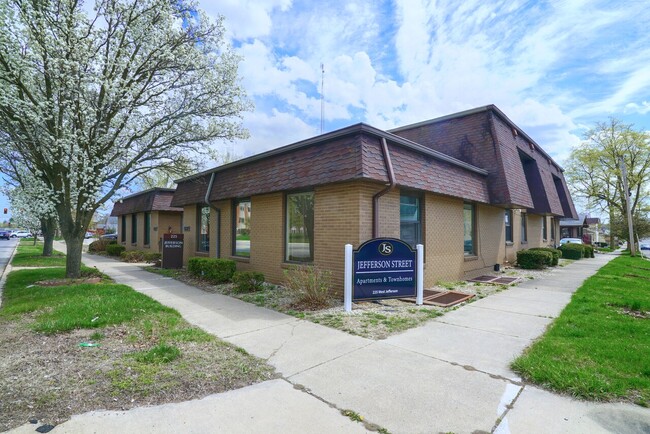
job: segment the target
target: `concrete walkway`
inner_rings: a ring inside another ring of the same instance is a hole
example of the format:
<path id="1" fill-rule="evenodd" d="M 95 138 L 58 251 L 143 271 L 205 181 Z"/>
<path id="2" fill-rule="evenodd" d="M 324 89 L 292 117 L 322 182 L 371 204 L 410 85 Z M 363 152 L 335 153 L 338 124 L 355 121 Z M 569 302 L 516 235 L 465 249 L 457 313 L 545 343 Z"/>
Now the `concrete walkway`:
<path id="1" fill-rule="evenodd" d="M 561 311 L 582 281 L 611 259 L 613 255 L 599 255 L 594 259 L 579 261 L 553 272 L 549 278 L 530 281 L 462 307 L 422 326 L 381 341 L 372 341 L 252 305 L 223 295 L 207 293 L 179 282 L 143 271 L 138 266 L 96 256 L 84 256 L 85 265 L 95 266 L 115 279 L 177 310 L 190 322 L 266 360 L 282 374 L 283 378 L 191 402 L 120 412 L 95 412 L 77 416 L 56 428 L 56 432 L 207 432 L 256 432 L 275 433 L 298 432 L 364 432 L 362 425 L 348 420 L 333 408 L 354 410 L 369 421 L 396 433 L 474 432 L 523 433 L 646 433 L 650 431 L 650 411 L 633 405 L 587 403 L 555 395 L 522 383 L 508 367 L 513 358 L 532 342 Z"/>

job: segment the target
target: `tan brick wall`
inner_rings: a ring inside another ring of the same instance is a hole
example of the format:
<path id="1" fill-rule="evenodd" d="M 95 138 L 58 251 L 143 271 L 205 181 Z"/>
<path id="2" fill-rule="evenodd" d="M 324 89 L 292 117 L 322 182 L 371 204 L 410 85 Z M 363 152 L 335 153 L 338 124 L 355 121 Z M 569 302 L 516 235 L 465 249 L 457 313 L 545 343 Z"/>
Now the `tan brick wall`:
<path id="1" fill-rule="evenodd" d="M 425 287 L 431 286 L 440 281 L 456 281 L 461 277 L 464 259 L 463 248 L 463 203 L 462 199 L 449 198 L 426 193 L 424 210 L 426 225 L 423 231 L 423 238 L 425 249 Z"/>
<path id="2" fill-rule="evenodd" d="M 400 189 L 396 188 L 379 198 L 379 228 L 378 237 L 385 237 L 400 238 Z M 375 189 L 379 189 L 381 187 L 376 185 Z M 372 213 L 370 218 L 372 219 Z"/>
<path id="3" fill-rule="evenodd" d="M 250 263 L 239 263 L 237 269 L 262 271 L 268 281 L 278 283 L 283 280 L 283 271 L 282 267 L 284 252 L 284 194 L 278 193 L 251 197 L 251 246 Z"/>
<path id="4" fill-rule="evenodd" d="M 196 251 L 197 243 L 196 237 L 197 231 L 196 223 L 197 205 L 190 205 L 185 207 L 184 206 L 182 235 L 184 235 L 184 250 L 183 261 L 185 266 L 190 257 L 197 256 L 206 256 L 208 255 Z M 184 229 L 189 228 L 189 231 Z"/>
<path id="5" fill-rule="evenodd" d="M 494 207 L 476 204 L 476 231 L 477 257 L 471 259 L 465 260 L 463 264 L 464 278 L 469 278 L 477 276 L 494 270 L 494 264 L 502 264 L 505 253 L 505 237 L 504 214 L 503 209 Z"/>

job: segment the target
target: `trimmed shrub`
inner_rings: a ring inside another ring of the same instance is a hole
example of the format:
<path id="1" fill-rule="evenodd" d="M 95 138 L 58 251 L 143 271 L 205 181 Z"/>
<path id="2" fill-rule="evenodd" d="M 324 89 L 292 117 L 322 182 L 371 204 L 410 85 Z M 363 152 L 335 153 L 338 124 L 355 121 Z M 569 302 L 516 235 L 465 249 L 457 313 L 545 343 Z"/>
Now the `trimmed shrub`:
<path id="1" fill-rule="evenodd" d="M 88 247 L 88 252 L 94 253 L 106 251 L 106 247 L 109 245 L 113 244 L 117 244 L 117 241 L 113 240 L 104 239 L 100 239 L 90 243 Z"/>
<path id="2" fill-rule="evenodd" d="M 559 260 L 562 256 L 562 252 L 559 250 L 554 248 L 548 247 L 540 247 L 536 248 L 532 248 L 528 250 L 551 252 L 552 256 L 552 260 L 550 264 L 547 265 L 551 266 L 557 266 L 559 262 Z"/>
<path id="3" fill-rule="evenodd" d="M 123 261 L 132 263 L 139 262 L 145 262 L 150 263 L 155 262 L 161 259 L 161 254 L 156 252 L 148 252 L 136 250 L 131 250 L 122 252 L 120 256 Z"/>
<path id="4" fill-rule="evenodd" d="M 594 258 L 594 250 L 593 246 L 589 245 L 583 245 L 584 253 L 584 257 L 587 258 Z"/>
<path id="5" fill-rule="evenodd" d="M 126 250 L 125 246 L 120 245 L 116 244 L 108 244 L 105 249 L 108 255 L 113 256 L 119 257 L 123 251 L 124 252 Z"/>
<path id="6" fill-rule="evenodd" d="M 569 243 L 563 245 L 559 248 L 562 252 L 563 257 L 567 259 L 579 260 L 583 258 L 585 250 L 582 244 Z"/>
<path id="7" fill-rule="evenodd" d="M 527 269 L 542 269 L 549 265 L 553 263 L 553 255 L 551 252 L 540 250 L 531 250 L 522 250 L 517 252 L 517 264 L 520 268 Z"/>
<path id="8" fill-rule="evenodd" d="M 234 291 L 237 292 L 250 292 L 261 291 L 264 287 L 265 277 L 263 273 L 255 272 L 235 272 L 232 278 L 232 282 L 235 284 Z"/>
<path id="9" fill-rule="evenodd" d="M 315 309 L 323 308 L 328 306 L 330 297 L 329 292 L 331 284 L 331 272 L 322 270 L 313 266 L 296 266 L 284 271 L 285 277 L 285 286 L 294 300 L 294 304 L 302 308 Z"/>
<path id="10" fill-rule="evenodd" d="M 189 259 L 188 264 L 188 272 L 193 275 L 204 279 L 214 283 L 220 283 L 227 282 L 231 280 L 236 270 L 236 265 L 235 261 L 226 259 L 194 257 Z"/>

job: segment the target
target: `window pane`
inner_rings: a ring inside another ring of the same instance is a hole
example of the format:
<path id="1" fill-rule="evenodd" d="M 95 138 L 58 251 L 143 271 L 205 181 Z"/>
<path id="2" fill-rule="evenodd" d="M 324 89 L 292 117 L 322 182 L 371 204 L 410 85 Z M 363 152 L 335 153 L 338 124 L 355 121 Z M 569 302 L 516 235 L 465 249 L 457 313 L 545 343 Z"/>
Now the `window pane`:
<path id="1" fill-rule="evenodd" d="M 414 249 L 417 244 L 421 243 L 421 220 L 420 197 L 411 195 L 406 195 L 402 194 L 400 197 L 400 239 L 412 246 Z"/>
<path id="2" fill-rule="evenodd" d="M 122 215 L 122 221 L 121 240 L 122 242 L 126 242 L 126 229 L 127 231 L 126 215 Z"/>
<path id="3" fill-rule="evenodd" d="M 521 213 L 521 241 L 526 243 L 527 239 L 527 214 L 525 213 Z"/>
<path id="4" fill-rule="evenodd" d="M 545 216 L 543 216 L 542 225 L 542 236 L 543 240 L 546 240 L 547 238 L 547 217 Z"/>
<path id="5" fill-rule="evenodd" d="M 464 255 L 472 255 L 475 253 L 474 238 L 474 206 L 471 204 L 464 204 Z"/>
<path id="6" fill-rule="evenodd" d="M 251 211 L 251 201 L 249 199 L 240 201 L 235 204 L 235 208 L 236 212 L 234 222 L 235 220 L 235 236 L 234 255 L 249 257 L 250 255 L 250 248 L 251 244 L 250 235 Z"/>
<path id="7" fill-rule="evenodd" d="M 314 243 L 314 194 L 311 192 L 302 193 L 287 195 L 286 230 L 286 261 L 292 261 L 309 262 L 313 261 Z"/>
<path id="8" fill-rule="evenodd" d="M 131 236 L 131 243 L 135 244 L 136 242 L 137 244 L 137 216 L 136 214 L 132 214 L 132 218 L 131 227 L 132 231 Z"/>
<path id="9" fill-rule="evenodd" d="M 198 208 L 197 222 L 198 230 L 197 250 L 201 252 L 209 252 L 209 244 L 210 222 L 210 206 L 203 206 Z"/>
<path id="10" fill-rule="evenodd" d="M 513 240 L 512 215 L 512 210 L 506 210 L 505 213 L 505 232 L 506 242 L 512 242 Z"/>

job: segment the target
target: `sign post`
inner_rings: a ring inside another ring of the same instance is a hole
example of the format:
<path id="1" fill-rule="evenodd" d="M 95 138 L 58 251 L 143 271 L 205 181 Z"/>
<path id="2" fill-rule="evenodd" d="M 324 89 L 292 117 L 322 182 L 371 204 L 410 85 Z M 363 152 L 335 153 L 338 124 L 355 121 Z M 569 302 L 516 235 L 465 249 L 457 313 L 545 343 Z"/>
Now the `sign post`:
<path id="1" fill-rule="evenodd" d="M 183 262 L 183 254 L 184 234 L 172 234 L 166 233 L 163 234 L 162 247 L 162 268 L 182 268 Z"/>

